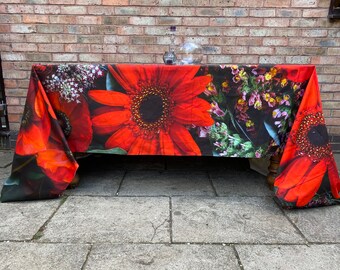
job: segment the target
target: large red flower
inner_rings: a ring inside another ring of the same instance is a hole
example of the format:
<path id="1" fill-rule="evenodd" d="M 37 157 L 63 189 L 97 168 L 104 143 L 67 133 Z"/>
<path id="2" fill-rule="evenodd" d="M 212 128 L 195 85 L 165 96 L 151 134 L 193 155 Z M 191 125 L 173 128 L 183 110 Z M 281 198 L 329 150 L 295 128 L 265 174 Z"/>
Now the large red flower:
<path id="1" fill-rule="evenodd" d="M 280 164 L 281 168 L 281 173 L 276 179 L 274 185 L 276 188 L 276 193 L 277 197 L 286 201 L 286 202 L 293 203 L 298 207 L 306 206 L 314 197 L 322 184 L 331 187 L 331 192 L 334 198 L 340 199 L 340 181 L 336 165 L 329 142 L 328 135 L 321 107 L 317 81 L 315 70 L 308 85 L 298 114 L 296 118 Z"/>
<path id="2" fill-rule="evenodd" d="M 69 102 L 61 99 L 59 92 L 52 92 L 48 94 L 48 98 L 52 106 L 57 119 L 60 126 L 67 141 L 68 146 L 72 152 L 85 152 L 90 144 L 92 139 L 92 125 L 88 105 L 86 101 L 81 94 L 78 98 L 78 102 L 74 101 Z M 55 138 L 52 133 L 53 138 L 57 140 L 60 138 Z"/>
<path id="3" fill-rule="evenodd" d="M 33 73 L 30 80 L 26 103 L 24 112 L 22 117 L 20 130 L 18 136 L 16 144 L 16 148 L 15 152 L 19 155 L 31 155 L 46 149 L 46 145 L 50 134 L 50 130 L 51 126 L 48 111 L 48 107 L 45 101 L 43 96 L 44 92 L 43 88 L 40 82 L 36 77 L 37 76 Z"/>
<path id="4" fill-rule="evenodd" d="M 121 64 L 113 67 L 109 66 L 109 70 L 113 76 L 124 89 L 125 94 L 117 91 L 95 90 L 89 91 L 88 95 L 97 102 L 106 106 L 95 111 L 92 121 L 94 130 L 100 134 L 111 134 L 104 147 L 109 148 L 120 147 L 132 155 L 151 155 L 155 154 L 170 155 L 201 155 L 200 150 L 187 128 L 191 125 L 200 126 L 209 126 L 213 124 L 213 120 L 210 115 L 210 104 L 197 96 L 205 90 L 206 86 L 212 79 L 208 76 L 195 76 L 200 66 L 180 66 L 182 67 L 147 65 L 127 65 Z"/>
<path id="5" fill-rule="evenodd" d="M 67 188 L 69 184 L 75 176 L 76 171 L 79 166 L 75 160 L 70 152 L 63 149 L 58 149 L 58 145 L 49 145 L 49 149 L 42 151 L 37 154 L 37 163 L 39 167 L 41 167 L 42 171 L 51 179 L 56 189 L 56 192 L 59 193 Z"/>
<path id="6" fill-rule="evenodd" d="M 305 206 L 314 196 L 320 187 L 325 174 L 328 173 L 332 194 L 336 198 L 340 198 L 340 182 L 336 166 L 328 140 L 327 131 L 325 126 L 324 119 L 321 112 L 310 112 L 304 115 L 298 130 L 294 136 L 293 141 L 297 144 L 296 157 L 289 161 L 280 175 L 276 178 L 275 185 L 277 188 L 277 196 L 288 202 L 295 202 L 297 207 Z"/>

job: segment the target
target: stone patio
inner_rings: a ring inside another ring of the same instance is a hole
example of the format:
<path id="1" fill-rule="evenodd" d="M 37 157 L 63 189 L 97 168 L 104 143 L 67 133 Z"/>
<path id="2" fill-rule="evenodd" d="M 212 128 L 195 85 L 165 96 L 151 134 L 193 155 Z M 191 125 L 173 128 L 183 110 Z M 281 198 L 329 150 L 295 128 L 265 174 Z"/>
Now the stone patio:
<path id="1" fill-rule="evenodd" d="M 130 269 L 176 269 L 180 270 L 257 269 L 340 269 L 340 206 L 336 206 L 299 210 L 283 210 L 274 201 L 273 193 L 267 188 L 265 177 L 250 169 L 246 159 L 186 158 L 98 156 L 79 159 L 81 183 L 76 189 L 66 191 L 62 197 L 56 200 L 6 203 L 0 204 L 0 269 Z M 12 151 L 1 151 L 0 156 L 0 186 L 9 174 L 13 155 Z"/>

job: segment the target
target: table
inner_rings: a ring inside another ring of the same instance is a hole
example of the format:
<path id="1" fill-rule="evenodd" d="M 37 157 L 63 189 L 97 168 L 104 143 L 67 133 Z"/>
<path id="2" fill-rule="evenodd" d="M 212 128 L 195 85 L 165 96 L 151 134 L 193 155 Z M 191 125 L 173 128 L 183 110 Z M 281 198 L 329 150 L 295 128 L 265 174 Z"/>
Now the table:
<path id="1" fill-rule="evenodd" d="M 283 207 L 294 208 L 338 204 L 340 196 L 340 180 L 330 145 L 323 115 L 315 65 L 199 65 L 117 64 L 113 65 L 87 64 L 69 65 L 33 65 L 25 108 L 17 140 L 11 175 L 5 182 L 1 194 L 1 202 L 53 198 L 60 196 L 74 178 L 78 165 L 75 157 L 76 153 L 99 153 L 125 155 L 209 156 L 222 157 L 258 158 L 282 155 L 279 169 L 274 185 L 276 198 Z"/>

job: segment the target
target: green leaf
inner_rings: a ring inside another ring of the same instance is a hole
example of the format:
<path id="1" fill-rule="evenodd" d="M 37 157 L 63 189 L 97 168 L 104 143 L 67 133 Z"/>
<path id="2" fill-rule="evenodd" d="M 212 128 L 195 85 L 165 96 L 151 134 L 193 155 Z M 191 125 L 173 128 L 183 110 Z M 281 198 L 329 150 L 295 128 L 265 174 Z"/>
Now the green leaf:
<path id="1" fill-rule="evenodd" d="M 16 177 L 12 177 L 14 176 L 12 174 L 10 177 L 5 180 L 4 185 L 7 186 L 19 185 L 20 179 Z"/>
<path id="2" fill-rule="evenodd" d="M 112 154 L 123 155 L 127 155 L 127 153 L 124 149 L 117 147 L 118 148 L 104 149 L 94 149 L 86 151 L 88 153 L 107 154 Z"/>

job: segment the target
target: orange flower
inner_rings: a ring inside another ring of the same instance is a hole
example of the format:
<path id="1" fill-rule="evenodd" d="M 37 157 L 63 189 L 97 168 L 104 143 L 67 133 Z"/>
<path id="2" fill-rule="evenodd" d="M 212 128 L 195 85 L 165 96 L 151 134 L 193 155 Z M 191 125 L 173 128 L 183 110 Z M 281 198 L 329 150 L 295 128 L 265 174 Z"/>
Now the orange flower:
<path id="1" fill-rule="evenodd" d="M 78 98 L 78 102 L 72 101 L 68 102 L 60 98 L 59 92 L 52 92 L 48 94 L 48 98 L 52 106 L 58 122 L 61 127 L 69 147 L 72 152 L 85 152 L 90 144 L 92 139 L 92 128 L 89 110 L 86 102 L 83 96 L 81 94 Z"/>
<path id="2" fill-rule="evenodd" d="M 278 198 L 281 198 L 288 202 L 295 203 L 297 207 L 302 207 L 308 204 L 317 192 L 324 181 L 329 181 L 328 185 L 330 185 L 332 194 L 334 198 L 340 198 L 340 182 L 336 166 L 328 140 L 324 117 L 318 108 L 313 111 L 305 111 L 297 120 L 299 123 L 298 131 L 292 132 L 292 140 L 296 145 L 295 153 L 298 156 L 290 160 L 283 159 L 283 169 L 280 175 L 276 178 L 275 183 Z M 293 151 L 292 144 L 288 143 L 285 151 Z"/>
<path id="3" fill-rule="evenodd" d="M 299 70 L 294 76 L 297 81 L 302 82 L 302 79 L 309 80 L 307 88 L 302 101 L 283 154 L 280 165 L 280 174 L 275 181 L 276 193 L 277 197 L 287 202 L 292 203 L 299 207 L 305 206 L 312 201 L 314 196 L 319 192 L 322 194 L 330 188 L 333 196 L 336 200 L 340 198 L 340 181 L 335 162 L 330 145 L 324 117 L 323 117 L 315 67 L 309 66 Z M 295 67 L 287 66 L 288 74 L 292 76 Z"/>
<path id="4" fill-rule="evenodd" d="M 211 80 L 210 76 L 195 76 L 200 66 L 184 66 L 180 67 L 147 65 L 124 65 L 108 66 L 112 75 L 124 89 L 125 93 L 115 91 L 97 90 L 92 90 L 87 94 L 95 101 L 106 106 L 95 111 L 92 121 L 94 130 L 100 134 L 111 134 L 105 145 L 106 149 L 119 147 L 125 150 L 130 154 L 147 155 L 157 154 L 168 155 L 201 155 L 200 150 L 187 128 L 191 125 L 200 126 L 209 126 L 213 124 L 213 120 L 209 114 L 210 104 L 197 96 L 203 92 Z"/>
<path id="5" fill-rule="evenodd" d="M 29 85 L 28 94 L 26 102 L 25 109 L 22 117 L 20 131 L 17 139 L 15 152 L 19 155 L 31 155 L 46 149 L 46 145 L 50 134 L 50 130 L 51 126 L 48 111 L 48 109 L 43 97 L 42 91 L 44 91 L 41 84 L 37 79 L 35 74 L 33 72 Z"/>
<path id="6" fill-rule="evenodd" d="M 78 167 L 77 163 L 72 156 L 67 156 L 71 154 L 65 150 L 55 149 L 51 149 L 51 148 L 47 150 L 39 152 L 37 155 L 37 163 L 39 167 L 41 167 L 42 171 L 52 180 L 55 187 L 58 192 L 59 193 L 67 188 L 67 187 L 74 177 L 76 171 Z M 50 146 L 53 147 L 53 145 Z"/>

